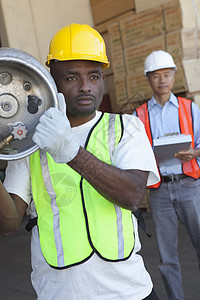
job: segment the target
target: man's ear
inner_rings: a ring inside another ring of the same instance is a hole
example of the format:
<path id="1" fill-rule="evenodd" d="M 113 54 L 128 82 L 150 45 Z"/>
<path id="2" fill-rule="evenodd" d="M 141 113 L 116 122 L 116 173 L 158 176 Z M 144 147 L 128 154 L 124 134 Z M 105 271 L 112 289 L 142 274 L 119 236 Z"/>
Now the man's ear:
<path id="1" fill-rule="evenodd" d="M 150 85 L 150 81 L 148 77 L 146 77 L 146 80 L 149 85 Z"/>

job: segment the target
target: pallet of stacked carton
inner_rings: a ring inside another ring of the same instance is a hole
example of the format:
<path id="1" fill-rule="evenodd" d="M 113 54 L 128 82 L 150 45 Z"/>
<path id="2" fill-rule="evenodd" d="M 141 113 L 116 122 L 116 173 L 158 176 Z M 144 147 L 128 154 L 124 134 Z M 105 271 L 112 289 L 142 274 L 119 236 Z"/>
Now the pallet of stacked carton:
<path id="1" fill-rule="evenodd" d="M 112 72 L 112 81 L 110 77 L 109 87 L 116 90 L 115 98 L 111 99 L 111 105 L 120 112 L 126 107 L 134 109 L 134 102 L 136 107 L 146 99 L 147 101 L 151 95 L 151 90 L 144 77 L 143 72 L 144 61 L 147 55 L 153 51 L 161 49 L 169 52 L 174 58 L 177 68 L 173 92 L 178 95 L 178 94 L 198 92 L 200 88 L 197 80 L 192 80 L 193 75 L 198 79 L 197 71 L 194 75 L 194 67 L 195 63 L 199 66 L 200 48 L 200 29 L 198 26 L 200 11 L 200 0 L 175 0 L 171 1 L 158 1 L 164 5 L 159 5 L 154 8 L 148 9 L 145 6 L 138 14 L 136 2 L 135 3 L 136 13 L 108 24 L 108 35 L 110 39 L 109 45 L 111 58 Z M 121 90 L 119 82 L 121 79 Z M 144 1 L 144 7 L 146 2 Z"/>
<path id="2" fill-rule="evenodd" d="M 108 25 L 108 31 L 110 39 L 109 48 L 110 46 L 111 60 L 113 73 L 112 80 L 112 84 L 108 86 L 113 86 L 116 91 L 116 95 L 115 98 L 111 99 L 111 104 L 116 112 L 116 107 L 119 113 L 127 102 L 134 102 L 145 99 L 143 98 L 149 95 L 149 87 L 147 87 L 148 94 L 141 94 L 139 90 L 142 82 L 146 84 L 146 81 L 143 75 L 143 61 L 146 55 L 153 49 L 159 49 L 164 47 L 164 39 L 163 35 L 164 31 L 164 23 L 160 7 L 160 10 L 154 9 L 141 14 L 134 14 L 122 19 Z M 130 86 L 131 79 L 134 74 L 137 81 L 133 82 L 133 88 Z M 119 81 L 123 82 L 123 89 L 119 89 Z M 121 93 L 121 90 L 126 90 L 126 93 Z M 152 43 L 148 41 L 152 39 Z M 134 90 L 133 94 L 130 92 Z M 136 91 L 134 87 L 138 89 Z M 145 91 L 143 87 L 143 92 Z M 111 81 L 110 77 L 109 81 Z"/>

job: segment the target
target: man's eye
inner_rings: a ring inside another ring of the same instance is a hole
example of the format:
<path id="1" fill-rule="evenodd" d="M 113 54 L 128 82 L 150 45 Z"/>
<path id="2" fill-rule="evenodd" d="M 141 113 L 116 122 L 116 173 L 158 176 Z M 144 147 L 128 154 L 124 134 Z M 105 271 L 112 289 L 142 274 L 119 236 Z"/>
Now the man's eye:
<path id="1" fill-rule="evenodd" d="M 93 80 L 97 80 L 99 77 L 100 76 L 94 75 L 93 74 L 90 78 Z"/>
<path id="2" fill-rule="evenodd" d="M 71 76 L 66 79 L 69 81 L 73 81 L 77 79 L 73 76 Z"/>
<path id="3" fill-rule="evenodd" d="M 76 77 L 74 76 L 66 76 L 65 75 L 64 80 L 68 81 L 72 81 L 76 80 Z"/>

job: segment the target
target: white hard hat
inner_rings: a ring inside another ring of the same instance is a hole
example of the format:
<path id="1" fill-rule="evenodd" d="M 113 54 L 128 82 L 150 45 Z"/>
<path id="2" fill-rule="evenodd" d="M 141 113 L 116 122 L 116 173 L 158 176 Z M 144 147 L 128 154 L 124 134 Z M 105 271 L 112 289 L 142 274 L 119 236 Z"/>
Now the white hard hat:
<path id="1" fill-rule="evenodd" d="M 162 50 L 157 50 L 159 51 L 154 51 L 149 55 L 147 57 L 144 64 L 144 74 L 146 77 L 148 72 L 152 72 L 156 70 L 168 68 L 172 68 L 176 70 L 177 68 L 171 55 L 168 53 Z"/>

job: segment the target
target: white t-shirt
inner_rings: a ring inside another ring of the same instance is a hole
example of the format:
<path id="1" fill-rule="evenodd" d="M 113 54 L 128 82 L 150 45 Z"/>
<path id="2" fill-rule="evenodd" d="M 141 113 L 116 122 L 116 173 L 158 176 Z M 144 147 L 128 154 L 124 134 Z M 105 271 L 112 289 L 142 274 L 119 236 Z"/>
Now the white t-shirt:
<path id="1" fill-rule="evenodd" d="M 51 268 L 46 262 L 41 252 L 37 227 L 32 228 L 31 251 L 31 257 L 33 270 L 31 276 L 33 286 L 38 296 L 38 300 L 59 300 L 63 299 L 68 300 L 120 300 L 124 299 L 129 300 L 139 300 L 148 296 L 152 289 L 152 282 L 150 276 L 146 270 L 141 256 L 137 254 L 141 247 L 138 235 L 137 224 L 135 217 L 133 217 L 135 236 L 135 247 L 133 253 L 129 259 L 121 262 L 108 262 L 101 259 L 95 254 L 86 262 L 68 269 L 58 270 Z M 129 115 L 123 115 L 124 127 L 124 134 L 122 139 L 114 151 L 112 159 L 112 164 L 117 167 L 123 169 L 137 169 L 149 171 L 148 186 L 159 181 L 159 175 L 152 149 L 145 132 L 143 124 L 137 117 Z M 22 198 L 30 207 L 30 213 L 32 217 L 36 217 L 35 207 L 34 203 L 31 199 L 31 187 L 29 158 L 25 158 L 20 160 L 9 162 L 6 171 L 6 176 L 4 185 L 8 192 L 16 194 Z M 90 129 L 102 114 L 97 111 L 96 116 L 90 121 L 82 125 L 72 128 L 72 134 L 80 141 L 80 145 L 84 146 L 86 138 Z"/>

